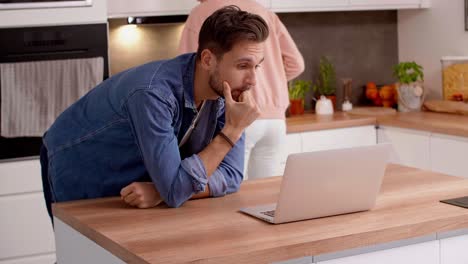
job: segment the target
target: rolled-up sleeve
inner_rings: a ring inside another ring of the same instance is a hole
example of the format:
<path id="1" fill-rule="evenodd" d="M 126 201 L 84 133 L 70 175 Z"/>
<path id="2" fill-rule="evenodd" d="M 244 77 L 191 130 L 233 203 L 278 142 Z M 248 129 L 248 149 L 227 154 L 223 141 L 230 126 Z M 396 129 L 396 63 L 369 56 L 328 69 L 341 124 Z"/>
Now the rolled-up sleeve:
<path id="1" fill-rule="evenodd" d="M 209 179 L 210 195 L 214 197 L 217 197 L 236 192 L 238 191 L 243 179 L 244 160 L 245 150 L 245 136 L 244 133 L 228 153 L 215 171 Z M 223 101 L 220 101 L 220 107 L 218 112 L 217 127 L 217 132 L 221 131 L 225 123 L 225 114 Z"/>
<path id="2" fill-rule="evenodd" d="M 177 139 L 174 132 L 173 123 L 173 118 L 178 108 L 176 100 L 169 92 L 164 92 L 164 89 L 148 89 L 136 91 L 127 101 L 125 105 L 127 109 L 131 125 L 146 168 L 155 186 L 162 198 L 169 207 L 178 207 L 188 200 L 194 194 L 204 190 L 208 181 L 205 169 L 201 161 L 197 155 L 193 155 L 182 160 L 180 156 Z"/>
<path id="3" fill-rule="evenodd" d="M 243 134 L 240 140 L 239 140 L 227 155 L 209 179 L 210 195 L 214 197 L 224 196 L 224 195 L 232 193 L 237 192 L 243 179 L 244 150 L 244 145 L 245 137 Z"/>

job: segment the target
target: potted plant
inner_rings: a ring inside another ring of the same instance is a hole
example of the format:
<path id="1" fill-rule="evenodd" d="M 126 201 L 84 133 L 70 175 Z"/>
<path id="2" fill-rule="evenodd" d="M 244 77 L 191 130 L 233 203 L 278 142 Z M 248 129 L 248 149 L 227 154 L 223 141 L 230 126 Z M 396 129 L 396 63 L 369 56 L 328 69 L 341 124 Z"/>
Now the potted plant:
<path id="1" fill-rule="evenodd" d="M 319 95 L 319 97 L 323 95 L 332 101 L 333 107 L 336 108 L 336 77 L 334 65 L 332 63 L 326 56 L 322 56 L 320 60 L 319 67 L 319 77 L 316 83 L 313 87 L 314 93 Z"/>
<path id="2" fill-rule="evenodd" d="M 304 99 L 306 92 L 310 90 L 311 83 L 310 81 L 300 80 L 294 80 L 296 81 L 289 82 L 289 90 L 288 88 L 290 102 L 290 106 L 289 111 L 291 115 L 299 115 L 304 113 Z"/>
<path id="3" fill-rule="evenodd" d="M 419 111 L 424 99 L 424 93 L 423 84 L 424 78 L 423 69 L 420 65 L 413 61 L 411 62 L 401 62 L 394 66 L 393 70 L 393 74 L 398 80 L 396 85 L 396 89 L 398 96 L 398 110 L 403 112 L 414 111 Z"/>

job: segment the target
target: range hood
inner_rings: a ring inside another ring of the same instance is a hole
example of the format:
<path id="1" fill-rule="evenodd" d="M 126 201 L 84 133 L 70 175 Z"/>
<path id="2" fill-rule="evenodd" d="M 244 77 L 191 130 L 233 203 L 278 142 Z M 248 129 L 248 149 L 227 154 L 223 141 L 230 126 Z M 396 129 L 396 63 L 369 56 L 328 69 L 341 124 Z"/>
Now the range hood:
<path id="1" fill-rule="evenodd" d="M 128 17 L 127 19 L 127 23 L 130 24 L 135 24 L 139 25 L 146 24 L 161 24 L 180 23 L 184 23 L 187 19 L 188 15 L 169 15 L 167 16 L 156 16 L 136 17 Z"/>

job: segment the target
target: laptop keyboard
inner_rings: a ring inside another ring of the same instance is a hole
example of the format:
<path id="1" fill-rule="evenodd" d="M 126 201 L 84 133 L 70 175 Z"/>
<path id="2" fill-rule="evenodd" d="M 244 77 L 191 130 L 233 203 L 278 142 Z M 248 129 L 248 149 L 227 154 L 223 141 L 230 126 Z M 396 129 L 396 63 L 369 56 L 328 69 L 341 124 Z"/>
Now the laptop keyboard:
<path id="1" fill-rule="evenodd" d="M 268 216 L 273 217 L 275 216 L 275 210 L 273 210 L 269 211 L 262 212 L 260 213 Z"/>

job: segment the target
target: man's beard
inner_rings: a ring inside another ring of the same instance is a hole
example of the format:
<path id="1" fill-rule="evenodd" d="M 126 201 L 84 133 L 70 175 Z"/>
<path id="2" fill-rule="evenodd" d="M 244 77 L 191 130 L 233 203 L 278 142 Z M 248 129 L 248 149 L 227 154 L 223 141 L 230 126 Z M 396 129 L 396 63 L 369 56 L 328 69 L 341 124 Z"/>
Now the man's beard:
<path id="1" fill-rule="evenodd" d="M 216 68 L 214 73 L 209 75 L 209 85 L 212 90 L 219 96 L 223 98 L 224 98 L 224 95 L 223 90 L 224 90 L 222 81 L 220 81 L 219 76 L 219 72 L 217 68 Z"/>
<path id="2" fill-rule="evenodd" d="M 223 83 L 220 79 L 219 76 L 219 72 L 217 68 L 216 68 L 213 74 L 210 74 L 209 79 L 209 85 L 212 90 L 219 96 L 223 98 L 224 98 L 224 90 Z M 239 102 L 239 98 L 242 93 L 247 90 L 250 90 L 251 86 L 250 85 L 245 87 L 237 88 L 231 87 L 231 95 L 235 101 Z"/>

